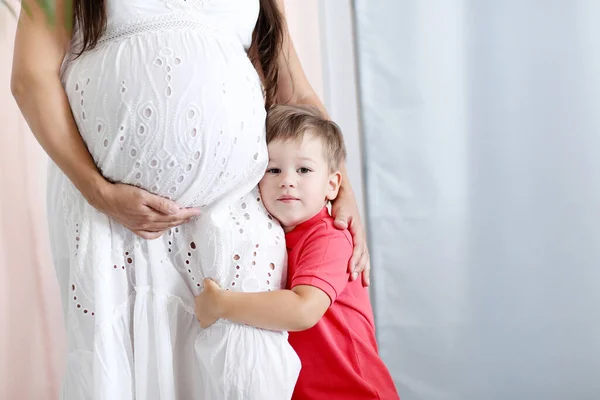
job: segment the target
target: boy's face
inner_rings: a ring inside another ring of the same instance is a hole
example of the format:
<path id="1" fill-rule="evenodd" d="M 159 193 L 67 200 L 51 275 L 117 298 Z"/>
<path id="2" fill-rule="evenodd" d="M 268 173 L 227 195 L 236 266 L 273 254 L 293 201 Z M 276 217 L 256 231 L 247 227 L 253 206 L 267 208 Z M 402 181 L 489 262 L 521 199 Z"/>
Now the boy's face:
<path id="1" fill-rule="evenodd" d="M 279 220 L 287 233 L 300 224 L 315 216 L 325 205 L 327 200 L 333 200 L 337 195 L 341 181 L 341 175 L 339 171 L 331 172 L 325 154 L 322 141 L 306 131 L 301 141 L 290 140 L 286 141 L 275 140 L 268 144 L 269 160 L 267 170 L 259 185 L 262 199 L 269 213 Z"/>

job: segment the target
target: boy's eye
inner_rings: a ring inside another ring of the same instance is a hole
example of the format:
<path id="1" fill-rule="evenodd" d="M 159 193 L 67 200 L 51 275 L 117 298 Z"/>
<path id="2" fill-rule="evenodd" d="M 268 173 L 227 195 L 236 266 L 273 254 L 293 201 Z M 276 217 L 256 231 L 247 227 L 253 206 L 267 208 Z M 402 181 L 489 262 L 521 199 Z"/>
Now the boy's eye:
<path id="1" fill-rule="evenodd" d="M 271 168 L 266 170 L 267 173 L 272 173 L 277 174 L 281 172 L 282 171 L 278 168 Z"/>
<path id="2" fill-rule="evenodd" d="M 306 173 L 310 172 L 310 169 L 305 167 L 302 167 L 298 169 L 298 172 L 302 174 L 306 174 Z"/>

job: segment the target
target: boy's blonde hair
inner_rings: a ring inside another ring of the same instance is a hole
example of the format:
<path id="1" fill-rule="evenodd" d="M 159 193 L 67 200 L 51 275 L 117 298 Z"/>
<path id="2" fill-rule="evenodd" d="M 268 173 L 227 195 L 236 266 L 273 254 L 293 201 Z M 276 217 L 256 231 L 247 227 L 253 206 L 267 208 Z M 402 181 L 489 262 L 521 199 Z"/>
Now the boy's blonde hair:
<path id="1" fill-rule="evenodd" d="M 268 111 L 266 123 L 266 128 L 267 144 L 274 140 L 301 140 L 307 130 L 322 140 L 325 151 L 325 156 L 330 168 L 331 172 L 336 171 L 340 168 L 346 157 L 346 152 L 343 138 L 339 126 L 335 123 L 325 118 L 321 112 L 315 107 L 303 105 L 290 106 L 288 105 L 275 105 Z"/>

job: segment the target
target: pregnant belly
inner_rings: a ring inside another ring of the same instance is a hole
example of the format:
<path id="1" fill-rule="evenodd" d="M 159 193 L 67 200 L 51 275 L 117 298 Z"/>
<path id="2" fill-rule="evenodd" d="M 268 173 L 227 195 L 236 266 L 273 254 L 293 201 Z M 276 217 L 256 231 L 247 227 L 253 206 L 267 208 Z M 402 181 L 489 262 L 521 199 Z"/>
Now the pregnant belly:
<path id="1" fill-rule="evenodd" d="M 262 177 L 267 160 L 264 130 L 265 111 L 259 79 L 241 45 L 193 31 L 180 31 L 145 34 L 107 43 L 71 62 L 66 69 L 63 81 L 79 131 L 101 172 L 109 180 L 135 185 L 162 196 L 176 200 L 183 206 L 207 205 L 243 184 L 251 188 Z"/>

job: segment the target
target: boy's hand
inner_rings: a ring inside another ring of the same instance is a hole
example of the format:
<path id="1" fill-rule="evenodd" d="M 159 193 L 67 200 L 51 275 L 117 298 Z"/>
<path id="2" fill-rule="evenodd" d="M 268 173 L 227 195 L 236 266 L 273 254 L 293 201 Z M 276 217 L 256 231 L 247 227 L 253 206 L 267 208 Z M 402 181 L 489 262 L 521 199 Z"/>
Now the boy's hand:
<path id="1" fill-rule="evenodd" d="M 200 295 L 195 298 L 195 310 L 197 318 L 200 322 L 201 328 L 207 328 L 216 322 L 222 316 L 220 315 L 222 306 L 220 299 L 224 291 L 219 287 L 217 283 L 207 277 L 203 282 L 204 288 Z"/>

